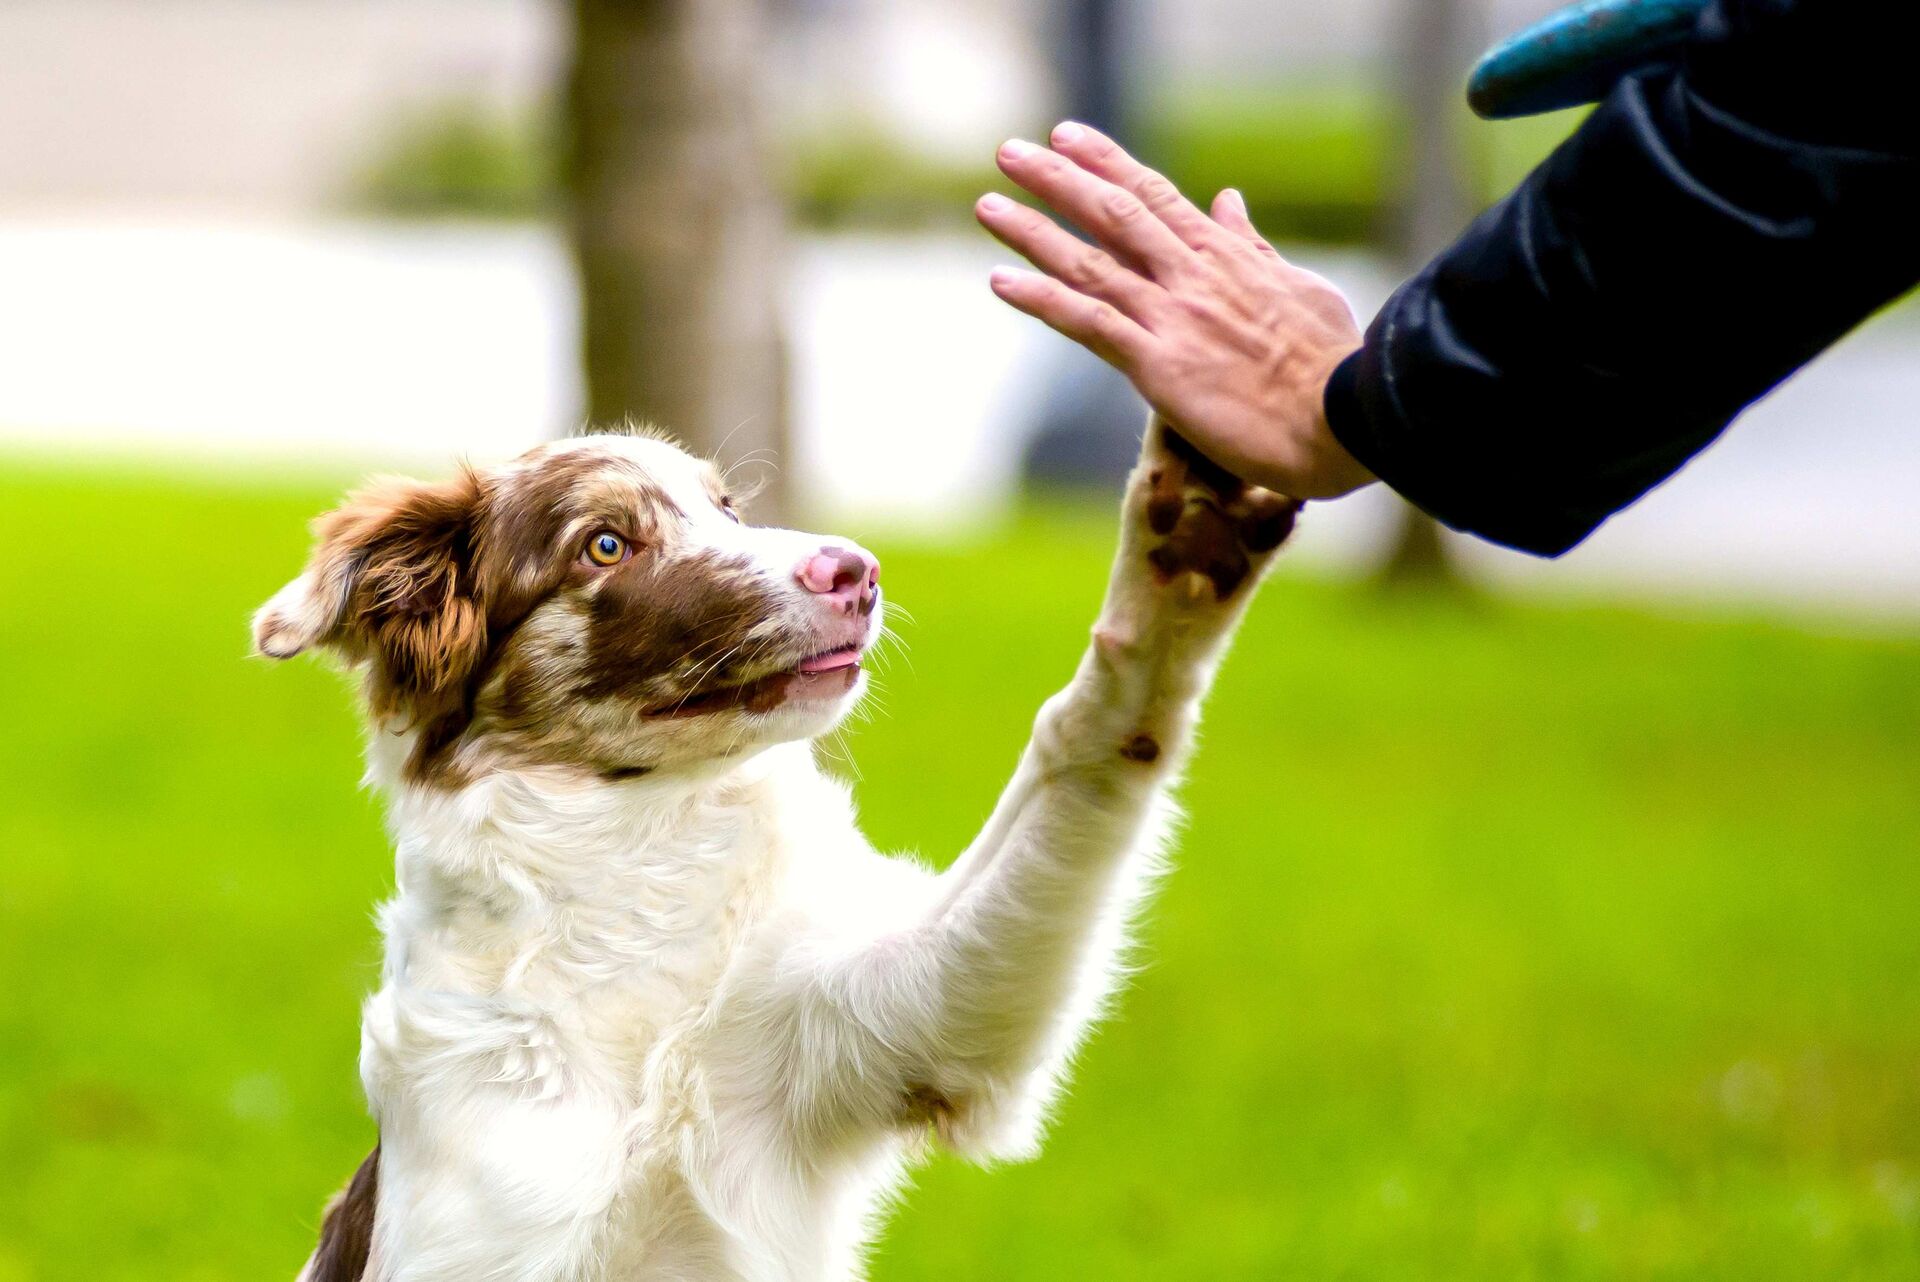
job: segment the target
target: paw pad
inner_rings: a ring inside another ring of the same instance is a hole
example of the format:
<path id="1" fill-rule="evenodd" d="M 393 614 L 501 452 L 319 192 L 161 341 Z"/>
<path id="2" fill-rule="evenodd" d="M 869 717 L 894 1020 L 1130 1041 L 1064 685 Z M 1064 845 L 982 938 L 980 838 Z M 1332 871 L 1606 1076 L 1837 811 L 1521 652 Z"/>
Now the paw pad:
<path id="1" fill-rule="evenodd" d="M 1198 574 L 1211 584 L 1216 602 L 1232 597 L 1253 570 L 1253 557 L 1275 551 L 1292 532 L 1300 505 L 1296 500 L 1246 483 L 1199 452 L 1170 428 L 1160 425 L 1156 428 L 1168 458 L 1147 476 L 1149 488 L 1145 514 L 1149 529 L 1164 541 L 1150 550 L 1147 557 L 1162 584 L 1185 574 Z"/>

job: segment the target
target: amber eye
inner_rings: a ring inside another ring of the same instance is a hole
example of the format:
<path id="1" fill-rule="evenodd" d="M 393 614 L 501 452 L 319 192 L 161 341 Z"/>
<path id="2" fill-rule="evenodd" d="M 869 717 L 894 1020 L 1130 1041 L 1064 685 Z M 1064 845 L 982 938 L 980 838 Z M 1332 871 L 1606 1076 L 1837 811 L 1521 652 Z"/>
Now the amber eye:
<path id="1" fill-rule="evenodd" d="M 591 564 L 603 567 L 613 566 L 627 558 L 629 546 L 626 540 L 611 531 L 602 531 L 591 537 L 586 544 L 584 555 Z"/>

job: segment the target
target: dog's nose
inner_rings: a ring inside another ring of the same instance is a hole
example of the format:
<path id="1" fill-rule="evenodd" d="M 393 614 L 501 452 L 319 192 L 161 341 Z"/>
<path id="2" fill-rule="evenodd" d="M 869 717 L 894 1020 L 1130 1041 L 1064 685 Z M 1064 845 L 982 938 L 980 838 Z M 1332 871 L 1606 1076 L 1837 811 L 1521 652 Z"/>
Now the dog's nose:
<path id="1" fill-rule="evenodd" d="M 794 575 L 808 591 L 828 598 L 847 612 L 865 615 L 871 612 L 878 594 L 880 568 L 877 559 L 859 547 L 827 546 L 801 562 Z"/>

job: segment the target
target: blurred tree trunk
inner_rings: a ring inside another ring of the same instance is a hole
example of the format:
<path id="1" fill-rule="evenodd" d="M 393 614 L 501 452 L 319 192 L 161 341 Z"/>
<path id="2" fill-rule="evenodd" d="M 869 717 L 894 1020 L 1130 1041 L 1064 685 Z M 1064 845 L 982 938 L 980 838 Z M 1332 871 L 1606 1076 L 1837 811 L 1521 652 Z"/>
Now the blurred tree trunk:
<path id="1" fill-rule="evenodd" d="M 1481 30 L 1480 0 L 1401 0 L 1393 12 L 1395 57 L 1393 72 L 1397 141 L 1392 172 L 1400 177 L 1393 247 L 1404 273 L 1411 275 L 1454 240 L 1475 210 L 1476 167 L 1462 136 L 1462 97 L 1465 74 Z M 1437 523 L 1410 504 L 1403 504 L 1400 527 L 1381 572 L 1388 583 L 1450 584 L 1460 579 Z"/>
<path id="2" fill-rule="evenodd" d="M 789 510 L 786 363 L 781 324 L 784 212 L 770 161 L 761 91 L 765 78 L 761 0 L 573 0 L 573 63 L 568 105 L 571 240 L 582 289 L 583 351 L 590 421 L 614 425 L 630 417 L 667 428 L 695 451 L 737 460 L 754 454 L 771 465 L 753 470 L 768 483 L 753 508 L 756 520 L 777 519 Z"/>

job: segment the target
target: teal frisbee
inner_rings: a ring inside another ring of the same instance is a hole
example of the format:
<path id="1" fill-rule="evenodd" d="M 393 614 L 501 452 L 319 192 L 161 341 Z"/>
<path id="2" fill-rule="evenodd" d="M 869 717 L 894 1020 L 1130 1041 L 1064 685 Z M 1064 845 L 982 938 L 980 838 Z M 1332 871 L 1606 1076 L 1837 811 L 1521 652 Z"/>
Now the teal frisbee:
<path id="1" fill-rule="evenodd" d="M 1585 0 L 1553 14 L 1489 51 L 1472 70 L 1468 86 L 1468 104 L 1482 118 L 1503 119 L 1533 115 L 1596 101 L 1624 76 L 1638 69 L 1670 60 L 1687 38 L 1709 0 Z"/>

